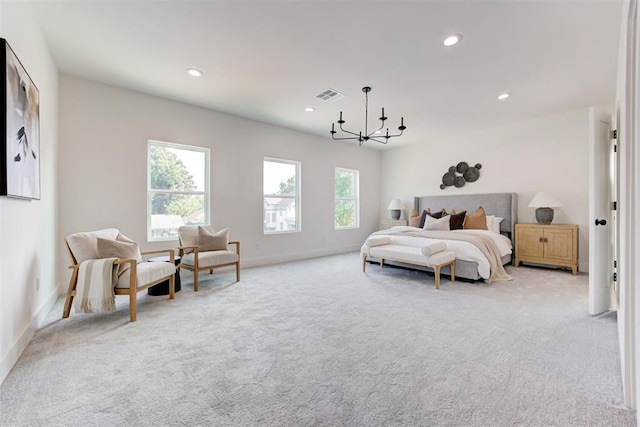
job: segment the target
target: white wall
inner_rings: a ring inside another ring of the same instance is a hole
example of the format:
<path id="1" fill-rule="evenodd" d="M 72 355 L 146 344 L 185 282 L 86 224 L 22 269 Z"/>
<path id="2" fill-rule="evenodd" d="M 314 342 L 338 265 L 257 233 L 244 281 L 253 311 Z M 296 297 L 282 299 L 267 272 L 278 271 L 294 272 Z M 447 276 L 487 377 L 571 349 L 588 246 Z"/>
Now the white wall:
<path id="1" fill-rule="evenodd" d="M 177 246 L 177 242 L 146 242 L 147 143 L 149 139 L 211 148 L 211 173 L 212 225 L 216 228 L 230 227 L 230 238 L 241 242 L 242 260 L 244 267 L 342 252 L 358 249 L 367 235 L 377 228 L 380 199 L 380 153 L 279 127 L 155 97 L 66 75 L 60 75 L 60 235 L 114 226 L 141 244 L 142 250 Z M 262 229 L 262 163 L 265 156 L 302 161 L 302 233 L 264 235 Z M 360 170 L 361 224 L 360 229 L 335 231 L 333 223 L 334 196 L 333 183 L 335 166 Z M 64 267 L 67 260 L 63 259 L 60 264 Z"/>
<path id="2" fill-rule="evenodd" d="M 40 140 L 41 200 L 30 201 L 0 197 L 0 320 L 0 382 L 4 379 L 33 335 L 40 322 L 54 303 L 58 293 L 56 277 L 57 240 L 57 191 L 58 73 L 45 41 L 26 2 L 0 0 L 0 36 L 7 40 L 38 88 L 40 95 Z"/>
<path id="3" fill-rule="evenodd" d="M 588 178 L 589 174 L 588 131 L 588 108 L 508 125 L 390 150 L 382 154 L 382 166 L 381 216 L 387 214 L 386 203 L 393 198 L 401 198 L 407 208 L 404 212 L 405 217 L 410 214 L 414 196 L 503 192 L 514 192 L 518 194 L 518 223 L 535 223 L 535 209 L 527 206 L 537 191 L 547 191 L 554 195 L 564 205 L 555 210 L 553 223 L 579 224 L 579 265 L 581 271 L 588 271 L 588 203 L 589 199 Z M 463 160 L 472 165 L 481 163 L 480 178 L 474 183 L 468 183 L 462 188 L 448 187 L 442 191 L 440 187 L 442 177 L 450 167 Z"/>

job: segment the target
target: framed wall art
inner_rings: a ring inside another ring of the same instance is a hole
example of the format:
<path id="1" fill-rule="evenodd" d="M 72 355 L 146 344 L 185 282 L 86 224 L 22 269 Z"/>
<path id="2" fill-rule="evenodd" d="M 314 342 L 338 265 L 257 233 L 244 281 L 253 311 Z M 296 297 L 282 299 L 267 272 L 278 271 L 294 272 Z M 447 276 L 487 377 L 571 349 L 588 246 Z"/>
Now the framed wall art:
<path id="1" fill-rule="evenodd" d="M 0 195 L 29 199 L 40 199 L 41 195 L 40 170 L 40 129 L 39 106 L 39 91 L 18 58 L 5 39 L 0 38 L 0 55 L 2 59 L 0 93 L 3 101 L 0 111 L 0 131 L 4 141 L 0 141 Z"/>

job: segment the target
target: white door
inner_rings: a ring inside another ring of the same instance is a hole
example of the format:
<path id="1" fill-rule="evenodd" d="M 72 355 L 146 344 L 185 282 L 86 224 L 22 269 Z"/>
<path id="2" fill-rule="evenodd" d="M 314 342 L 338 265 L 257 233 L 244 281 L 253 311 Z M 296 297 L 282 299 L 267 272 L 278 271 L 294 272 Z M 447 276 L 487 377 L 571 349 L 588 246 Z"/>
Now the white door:
<path id="1" fill-rule="evenodd" d="M 615 218 L 612 212 L 612 200 L 610 194 L 613 178 L 610 157 L 613 144 L 611 140 L 611 116 L 594 108 L 590 108 L 589 114 L 590 122 L 589 136 L 590 156 L 590 172 L 589 245 L 589 312 L 593 315 L 604 312 L 614 307 L 613 266 L 613 257 L 614 253 L 612 240 Z"/>

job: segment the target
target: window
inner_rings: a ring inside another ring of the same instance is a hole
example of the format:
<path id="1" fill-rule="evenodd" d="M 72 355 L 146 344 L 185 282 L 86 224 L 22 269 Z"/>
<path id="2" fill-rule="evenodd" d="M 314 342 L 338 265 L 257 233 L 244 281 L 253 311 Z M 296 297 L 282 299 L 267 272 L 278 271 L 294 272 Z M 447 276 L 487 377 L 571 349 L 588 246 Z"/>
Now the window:
<path id="1" fill-rule="evenodd" d="M 335 229 L 355 228 L 359 228 L 359 172 L 355 170 L 336 168 L 335 173 Z"/>
<path id="2" fill-rule="evenodd" d="M 270 158 L 265 158 L 263 164 L 263 229 L 265 234 L 300 231 L 300 162 Z"/>
<path id="3" fill-rule="evenodd" d="M 209 201 L 210 197 L 209 182 L 209 149 L 155 141 L 148 141 L 148 160 L 147 233 L 149 241 L 174 240 L 178 237 L 178 228 L 182 225 L 209 224 Z"/>

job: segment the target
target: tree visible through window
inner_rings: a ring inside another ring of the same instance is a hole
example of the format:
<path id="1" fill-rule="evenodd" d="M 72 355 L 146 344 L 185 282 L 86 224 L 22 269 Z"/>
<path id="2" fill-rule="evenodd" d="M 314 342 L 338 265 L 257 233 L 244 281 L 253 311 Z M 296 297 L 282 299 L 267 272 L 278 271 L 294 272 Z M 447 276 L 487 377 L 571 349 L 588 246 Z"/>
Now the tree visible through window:
<path id="1" fill-rule="evenodd" d="M 355 170 L 336 168 L 335 171 L 335 228 L 357 228 L 359 224 L 358 203 L 359 205 L 359 172 Z"/>
<path id="2" fill-rule="evenodd" d="M 190 224 L 207 224 L 209 220 L 209 187 L 208 182 L 209 150 L 204 148 L 149 141 L 148 154 L 148 240 L 162 240 L 176 238 L 178 226 Z"/>
<path id="3" fill-rule="evenodd" d="M 263 229 L 265 233 L 300 231 L 300 162 L 269 158 L 265 158 L 263 164 Z"/>

